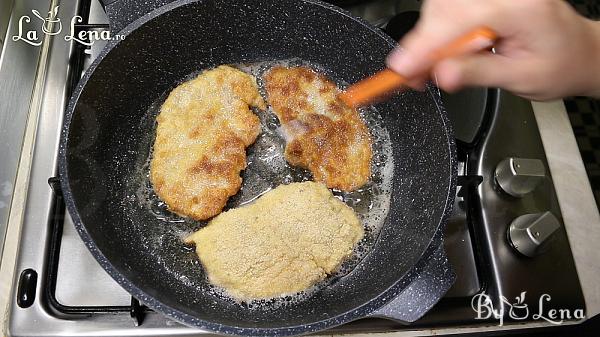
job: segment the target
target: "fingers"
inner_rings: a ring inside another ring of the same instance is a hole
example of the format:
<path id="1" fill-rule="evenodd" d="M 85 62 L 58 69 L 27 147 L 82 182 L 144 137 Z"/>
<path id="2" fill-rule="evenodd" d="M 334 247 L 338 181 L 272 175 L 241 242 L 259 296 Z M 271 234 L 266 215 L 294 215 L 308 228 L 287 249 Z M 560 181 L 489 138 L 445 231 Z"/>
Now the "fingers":
<path id="1" fill-rule="evenodd" d="M 590 92 L 589 87 L 597 87 L 599 81 L 591 80 L 598 78 L 596 70 L 598 45 L 593 41 L 600 41 L 592 28 L 566 3 L 560 0 L 539 0 L 517 1 L 493 0 L 480 1 L 466 0 L 426 0 L 424 4 L 420 19 L 415 28 L 400 42 L 401 46 L 388 55 L 387 64 L 389 68 L 410 79 L 409 85 L 416 88 L 421 84 L 423 76 L 435 73 L 438 84 L 443 90 L 454 91 L 466 86 L 500 87 L 527 98 L 544 99 L 585 92 L 598 95 L 597 90 Z M 445 48 L 455 40 L 481 26 L 490 27 L 498 37 L 495 43 L 495 54 L 484 52 L 473 55 L 469 54 L 484 44 L 474 44 L 472 49 L 454 48 L 458 43 Z M 449 50 L 460 50 L 464 53 L 444 53 Z"/>
<path id="2" fill-rule="evenodd" d="M 489 27 L 503 37 L 512 34 L 513 29 L 504 17 L 513 17 L 505 13 L 516 10 L 498 0 L 477 1 L 467 0 L 429 0 L 425 2 L 421 18 L 413 30 L 406 35 L 399 43 L 399 47 L 392 51 L 388 56 L 386 63 L 389 68 L 406 77 L 412 77 L 427 71 L 438 61 L 432 56 L 461 37 L 478 28 L 484 26 Z M 474 40 L 467 48 L 463 49 L 463 53 L 475 52 L 489 45 L 489 39 Z"/>
<path id="3" fill-rule="evenodd" d="M 436 64 L 433 70 L 437 78 L 438 84 L 442 89 L 449 92 L 453 92 L 467 86 L 502 87 L 512 87 L 511 81 L 515 81 L 519 79 L 518 68 L 515 62 L 511 62 L 504 56 L 485 52 L 487 53 L 475 54 L 458 58 L 447 59 Z"/>
<path id="4" fill-rule="evenodd" d="M 478 27 L 476 22 L 464 24 L 455 22 L 445 17 L 441 18 L 435 16 L 431 17 L 425 16 L 412 31 L 407 34 L 399 43 L 399 47 L 393 50 L 388 56 L 386 62 L 388 67 L 402 75 L 408 77 L 413 77 L 423 73 L 430 69 L 436 61 L 433 57 L 436 53 L 460 37 Z M 474 41 L 475 43 L 469 48 L 475 51 L 480 49 L 481 41 Z"/>
<path id="5" fill-rule="evenodd" d="M 437 34 L 431 31 L 425 31 L 421 28 L 416 28 L 412 31 L 399 43 L 401 47 L 393 50 L 389 55 L 386 61 L 388 67 L 398 73 L 406 77 L 414 77 L 424 73 L 433 66 L 435 60 L 431 57 L 435 52 L 452 41 L 446 34 Z"/>

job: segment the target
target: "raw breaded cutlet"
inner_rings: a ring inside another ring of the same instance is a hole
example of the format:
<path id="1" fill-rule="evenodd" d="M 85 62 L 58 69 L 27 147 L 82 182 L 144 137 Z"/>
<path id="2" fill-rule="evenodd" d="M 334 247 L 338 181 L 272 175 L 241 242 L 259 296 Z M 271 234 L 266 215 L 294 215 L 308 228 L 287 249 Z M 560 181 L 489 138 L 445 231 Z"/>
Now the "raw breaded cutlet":
<path id="1" fill-rule="evenodd" d="M 258 91 L 255 78 L 241 71 L 228 66 L 220 66 L 214 69 L 203 72 L 197 77 L 180 85 L 173 89 L 164 103 L 157 118 L 157 128 L 151 163 L 151 181 L 155 191 L 173 213 L 199 220 L 207 219 L 221 212 L 229 197 L 235 194 L 240 189 L 242 181 L 240 173 L 246 166 L 246 147 L 252 144 L 260 132 L 259 118 L 250 110 L 249 105 L 265 109 L 265 104 Z"/>
<path id="2" fill-rule="evenodd" d="M 277 116 L 288 138 L 285 150 L 285 158 L 291 165 L 303 167 L 311 171 L 316 181 L 324 182 L 329 188 L 351 191 L 361 187 L 368 181 L 371 173 L 371 160 L 372 156 L 371 137 L 368 129 L 356 110 L 345 105 L 338 97 L 340 91 L 334 83 L 323 75 L 315 72 L 308 67 L 287 67 L 277 66 L 268 71 L 264 77 L 269 103 Z"/>
<path id="3" fill-rule="evenodd" d="M 185 238 L 185 243 L 194 243 L 198 254 L 210 282 L 225 289 L 233 297 L 243 300 L 270 298 L 286 294 L 292 294 L 306 289 L 335 272 L 343 261 L 351 255 L 354 247 L 363 238 L 364 230 L 357 216 L 351 208 L 335 197 L 323 183 L 303 182 L 279 186 L 263 195 L 251 204 L 224 212 L 216 217 L 205 227 Z"/>

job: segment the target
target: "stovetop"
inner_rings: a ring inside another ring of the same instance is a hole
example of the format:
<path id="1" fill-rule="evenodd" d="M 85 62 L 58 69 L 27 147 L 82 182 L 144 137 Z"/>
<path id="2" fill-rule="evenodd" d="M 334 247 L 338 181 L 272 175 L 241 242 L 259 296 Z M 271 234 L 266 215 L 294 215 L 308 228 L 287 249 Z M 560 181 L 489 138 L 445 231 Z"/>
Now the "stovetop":
<path id="1" fill-rule="evenodd" d="M 459 163 L 458 185 L 454 211 L 447 226 L 444 242 L 449 258 L 457 273 L 457 281 L 443 299 L 423 318 L 409 326 L 383 319 L 365 319 L 332 329 L 331 333 L 379 332 L 461 325 L 496 324 L 498 319 L 477 320 L 471 304 L 473 296 L 483 293 L 489 294 L 495 308 L 505 308 L 501 295 L 511 300 L 526 291 L 525 303 L 537 308 L 541 294 L 548 293 L 552 299 L 545 308 L 577 309 L 585 307 L 564 226 L 559 227 L 545 253 L 532 258 L 522 256 L 512 248 L 505 235 L 509 224 L 520 215 L 550 211 L 560 222 L 561 215 L 551 178 L 547 173 L 535 190 L 522 197 L 513 197 L 503 191 L 494 178 L 495 167 L 506 157 L 539 159 L 549 173 L 548 166 L 530 102 L 518 98 L 500 90 L 477 88 L 443 96 L 446 107 L 456 129 Z M 63 113 L 69 96 L 81 75 L 103 47 L 103 41 L 95 41 L 91 48 L 77 42 L 65 42 L 62 35 L 57 35 L 50 49 L 42 108 L 37 135 L 13 293 L 14 297 L 9 315 L 9 331 L 11 335 L 49 336 L 193 335 L 209 333 L 181 325 L 160 314 L 154 312 L 132 297 L 104 272 L 81 241 L 65 208 L 56 176 L 57 152 Z M 408 21 L 417 17 L 421 1 L 385 0 L 354 5 L 348 8 L 353 14 L 363 17 L 383 29 L 398 12 Z M 108 29 L 106 17 L 97 0 L 52 2 L 60 5 L 60 18 L 68 23 L 78 13 L 84 19 L 75 29 L 100 30 Z M 388 32 L 397 38 L 398 30 Z"/>

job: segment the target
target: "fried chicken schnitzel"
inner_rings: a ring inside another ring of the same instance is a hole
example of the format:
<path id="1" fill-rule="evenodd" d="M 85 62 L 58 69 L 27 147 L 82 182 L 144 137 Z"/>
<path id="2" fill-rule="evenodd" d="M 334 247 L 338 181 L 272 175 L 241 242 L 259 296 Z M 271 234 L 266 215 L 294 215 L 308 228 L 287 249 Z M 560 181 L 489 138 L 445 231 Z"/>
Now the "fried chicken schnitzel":
<path id="1" fill-rule="evenodd" d="M 246 166 L 246 155 L 245 148 L 253 143 L 260 132 L 259 118 L 250 110 L 249 105 L 265 109 L 265 104 L 258 91 L 255 78 L 241 71 L 228 66 L 220 66 L 214 69 L 203 72 L 197 77 L 180 85 L 173 89 L 164 103 L 157 118 L 158 123 L 151 164 L 151 179 L 155 192 L 167 205 L 172 212 L 199 220 L 207 219 L 221 212 L 229 197 L 235 194 L 240 188 L 242 180 L 240 173 Z"/>
<path id="2" fill-rule="evenodd" d="M 351 191 L 361 187 L 368 181 L 371 173 L 371 160 L 372 156 L 371 139 L 368 129 L 356 110 L 346 106 L 338 97 L 339 91 L 334 82 L 306 67 L 286 67 L 278 66 L 271 69 L 264 77 L 269 102 L 288 136 L 285 152 L 286 160 L 292 165 L 302 167 L 311 171 L 316 181 L 324 182 L 329 188 Z"/>
<path id="3" fill-rule="evenodd" d="M 224 288 L 231 296 L 242 300 L 270 298 L 286 294 L 292 294 L 306 289 L 335 272 L 343 261 L 352 254 L 353 247 L 363 238 L 364 230 L 357 216 L 351 208 L 333 196 L 332 192 L 322 183 L 304 182 L 280 186 L 266 193 L 251 204 L 222 213 L 210 221 L 208 225 L 184 239 L 186 243 L 194 243 L 199 257 L 211 283 Z"/>

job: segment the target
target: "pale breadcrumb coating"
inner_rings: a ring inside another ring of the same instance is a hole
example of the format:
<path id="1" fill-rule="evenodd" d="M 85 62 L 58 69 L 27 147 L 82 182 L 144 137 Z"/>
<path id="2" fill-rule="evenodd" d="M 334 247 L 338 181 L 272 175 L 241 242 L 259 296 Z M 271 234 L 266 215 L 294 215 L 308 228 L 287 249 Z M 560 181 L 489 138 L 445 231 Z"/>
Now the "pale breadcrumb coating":
<path id="1" fill-rule="evenodd" d="M 342 262 L 351 255 L 354 247 L 363 237 L 364 229 L 354 211 L 344 203 L 333 196 L 330 190 L 322 183 L 304 182 L 280 186 L 266 193 L 251 204 L 224 212 L 216 217 L 205 227 L 187 237 L 184 241 L 196 244 L 196 251 L 209 278 L 210 282 L 225 289 L 232 297 L 243 300 L 271 298 L 286 294 L 291 294 L 307 289 L 336 271 Z"/>

